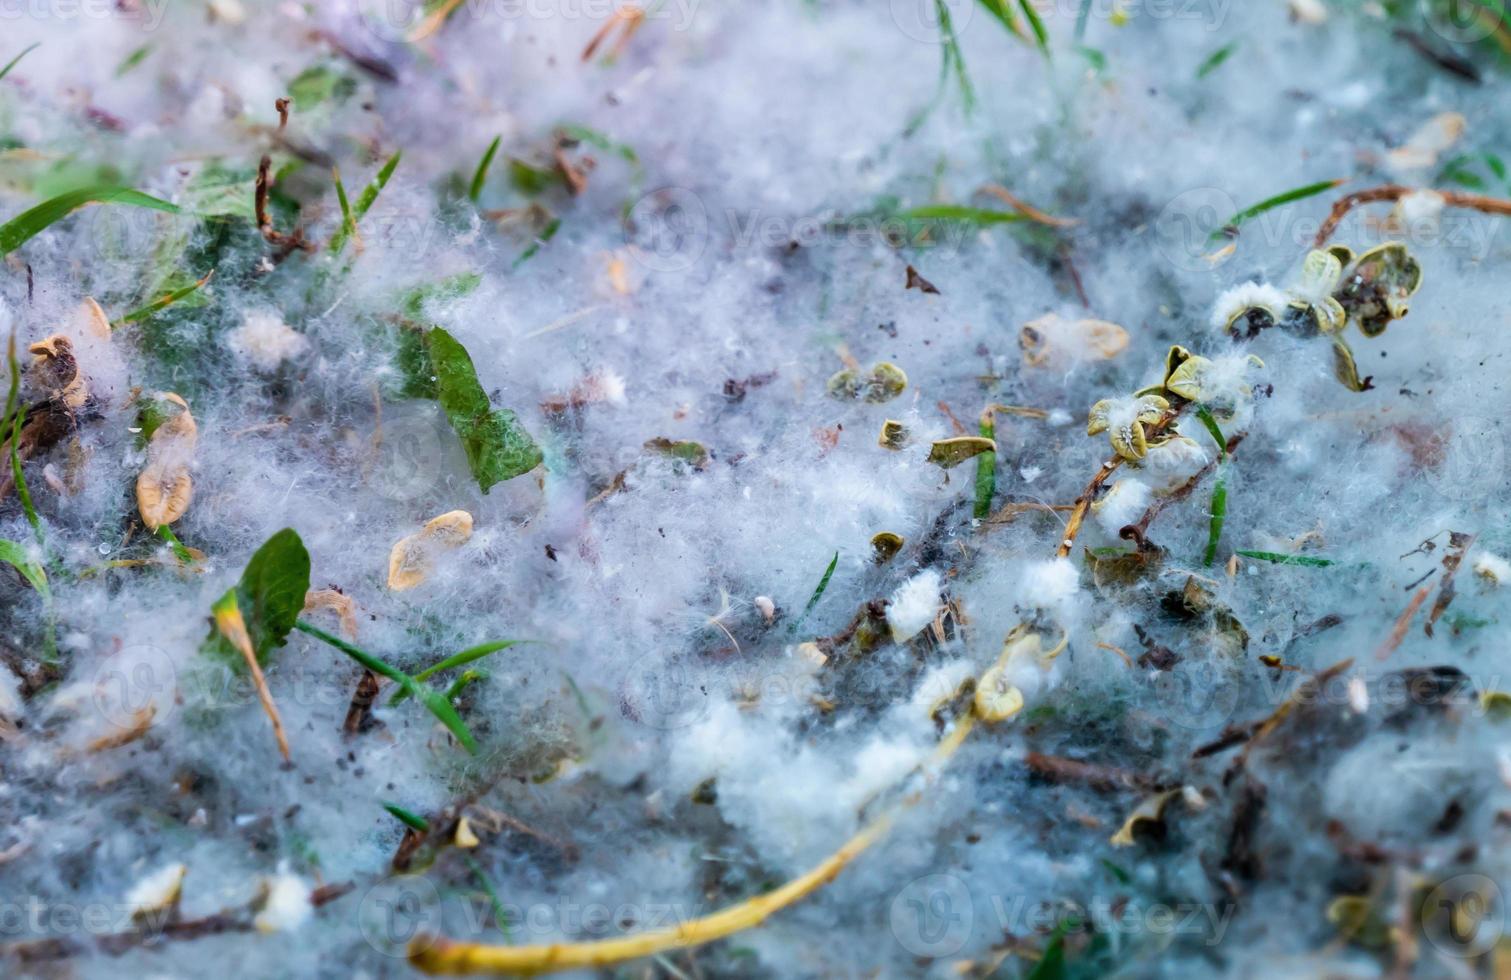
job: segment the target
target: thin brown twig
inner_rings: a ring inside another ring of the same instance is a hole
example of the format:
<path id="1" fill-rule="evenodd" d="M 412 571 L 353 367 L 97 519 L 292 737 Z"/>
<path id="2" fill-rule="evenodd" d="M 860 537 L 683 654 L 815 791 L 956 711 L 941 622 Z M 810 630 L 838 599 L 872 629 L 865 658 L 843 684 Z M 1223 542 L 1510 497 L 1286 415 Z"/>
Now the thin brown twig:
<path id="1" fill-rule="evenodd" d="M 1365 204 L 1399 200 L 1422 189 L 1403 185 L 1389 184 L 1357 191 L 1344 196 L 1335 203 L 1330 214 L 1320 227 L 1313 246 L 1319 248 L 1325 246 L 1346 215 L 1356 207 Z M 1463 208 L 1500 216 L 1511 217 L 1511 201 L 1481 195 L 1450 191 L 1437 190 L 1431 192 L 1440 196 L 1448 207 Z"/>
<path id="2" fill-rule="evenodd" d="M 1390 634 L 1376 652 L 1376 660 L 1384 660 L 1403 642 L 1413 618 L 1432 591 L 1431 584 L 1421 587 L 1397 620 Z"/>

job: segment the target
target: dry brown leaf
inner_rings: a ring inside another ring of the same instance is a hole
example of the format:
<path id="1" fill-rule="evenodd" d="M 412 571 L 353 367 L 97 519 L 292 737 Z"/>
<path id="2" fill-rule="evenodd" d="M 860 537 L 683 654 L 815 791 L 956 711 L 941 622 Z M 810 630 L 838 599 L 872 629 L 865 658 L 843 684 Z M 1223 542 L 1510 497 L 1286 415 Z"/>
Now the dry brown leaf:
<path id="1" fill-rule="evenodd" d="M 134 712 L 129 726 L 120 731 L 114 732 L 97 738 L 88 743 L 87 752 L 94 753 L 114 749 L 134 742 L 146 734 L 151 726 L 156 714 L 156 707 L 153 703 Z"/>
<path id="2" fill-rule="evenodd" d="M 28 351 L 35 357 L 31 370 L 39 385 L 51 393 L 70 409 L 76 411 L 83 407 L 88 398 L 89 391 L 86 379 L 79 371 L 72 343 L 66 336 L 56 334 L 30 345 Z"/>
<path id="3" fill-rule="evenodd" d="M 1450 111 L 1441 113 L 1428 121 L 1403 145 L 1387 153 L 1387 162 L 1390 168 L 1398 173 L 1425 170 L 1436 165 L 1441 154 L 1452 147 L 1461 139 L 1467 128 L 1467 121 L 1463 115 L 1457 112 Z"/>
<path id="4" fill-rule="evenodd" d="M 256 656 L 241 612 L 233 600 L 224 605 L 213 609 L 215 625 L 225 639 L 243 655 L 265 713 L 269 718 L 284 762 L 290 761 L 290 752 L 282 720 Z"/>
<path id="5" fill-rule="evenodd" d="M 98 303 L 91 297 L 87 297 L 82 303 L 82 312 L 86 331 L 89 335 L 101 340 L 109 340 L 112 335 L 112 328 L 108 317 Z"/>
<path id="6" fill-rule="evenodd" d="M 388 584 L 392 591 L 402 591 L 418 586 L 427 578 L 434 566 L 435 559 L 441 552 L 458 548 L 470 538 L 473 528 L 473 518 L 467 511 L 457 510 L 433 518 L 418 533 L 405 537 L 395 544 L 390 554 Z"/>
<path id="7" fill-rule="evenodd" d="M 169 392 L 160 394 L 159 399 L 179 408 L 177 412 L 160 424 L 149 440 L 146 464 L 137 479 L 136 490 L 140 515 L 149 529 L 155 531 L 161 526 L 171 524 L 183 516 L 192 500 L 193 485 L 189 469 L 197 441 L 197 427 L 185 401 L 179 395 Z"/>
<path id="8" fill-rule="evenodd" d="M 356 604 L 350 597 L 335 589 L 309 590 L 305 596 L 304 612 L 330 611 L 336 614 L 340 621 L 342 630 L 349 639 L 356 640 L 358 629 L 356 614 Z"/>

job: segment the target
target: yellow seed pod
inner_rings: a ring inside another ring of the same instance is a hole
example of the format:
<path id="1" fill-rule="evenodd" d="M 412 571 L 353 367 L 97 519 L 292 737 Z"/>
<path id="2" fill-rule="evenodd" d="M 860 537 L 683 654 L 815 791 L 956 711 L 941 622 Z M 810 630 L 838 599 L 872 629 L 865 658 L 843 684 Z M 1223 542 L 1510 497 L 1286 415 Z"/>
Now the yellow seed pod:
<path id="1" fill-rule="evenodd" d="M 973 711 L 980 719 L 989 723 L 997 723 L 1010 719 L 1020 712 L 1024 706 L 1024 696 L 1017 687 L 1008 682 L 1005 673 L 1005 663 L 999 663 L 986 671 L 981 677 L 976 690 L 973 703 Z"/>
<path id="2" fill-rule="evenodd" d="M 192 500 L 193 486 L 189 469 L 197 442 L 197 426 L 186 402 L 175 393 L 165 392 L 157 396 L 160 408 L 170 413 L 153 432 L 147 445 L 147 461 L 136 482 L 136 495 L 142 520 L 150 530 L 171 524 L 183 516 Z"/>
<path id="3" fill-rule="evenodd" d="M 885 449 L 896 451 L 903 449 L 910 442 L 910 433 L 906 426 L 900 421 L 889 419 L 883 422 L 878 444 Z"/>
<path id="4" fill-rule="evenodd" d="M 884 564 L 890 561 L 900 552 L 904 545 L 904 538 L 892 532 L 883 531 L 876 534 L 871 540 L 871 544 L 873 551 L 873 561 L 878 564 Z"/>
<path id="5" fill-rule="evenodd" d="M 406 537 L 396 543 L 390 553 L 388 584 L 392 591 L 403 591 L 419 585 L 427 578 L 433 569 L 436 558 L 441 552 L 458 548 L 470 538 L 473 530 L 473 518 L 467 511 L 457 510 L 434 517 L 417 533 Z"/>
<path id="6" fill-rule="evenodd" d="M 457 823 L 453 839 L 455 846 L 465 849 L 471 849 L 479 846 L 480 841 L 471 828 L 469 820 L 466 816 L 461 816 Z"/>

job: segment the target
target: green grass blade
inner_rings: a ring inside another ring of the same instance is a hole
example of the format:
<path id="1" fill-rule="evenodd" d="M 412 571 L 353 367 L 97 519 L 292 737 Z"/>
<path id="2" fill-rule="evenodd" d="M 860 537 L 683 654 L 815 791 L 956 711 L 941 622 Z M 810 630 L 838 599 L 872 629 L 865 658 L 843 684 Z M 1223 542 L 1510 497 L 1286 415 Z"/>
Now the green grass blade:
<path id="1" fill-rule="evenodd" d="M 363 190 L 356 202 L 349 210 L 343 205 L 344 225 L 332 238 L 328 249 L 333 253 L 339 253 L 344 247 L 351 236 L 355 234 L 356 225 L 368 212 L 389 181 L 402 157 L 402 151 L 397 151 L 384 165 L 373 179 Z M 344 197 L 344 189 L 337 192 L 340 197 Z"/>
<path id="2" fill-rule="evenodd" d="M 1247 220 L 1280 206 L 1315 196 L 1346 183 L 1346 179 L 1335 179 L 1302 186 L 1264 200 L 1235 214 L 1211 235 L 1211 240 L 1216 240 L 1224 236 L 1228 229 L 1237 227 Z"/>
<path id="3" fill-rule="evenodd" d="M 983 520 L 990 516 L 992 501 L 995 493 L 996 479 L 996 454 L 992 452 L 985 452 L 977 455 L 975 487 L 975 502 L 974 515 L 976 519 Z M 989 409 L 981 415 L 979 434 L 985 438 L 995 440 L 994 413 Z"/>
<path id="4" fill-rule="evenodd" d="M 508 914 L 481 866 L 471 855 L 467 854 L 464 859 L 490 901 L 495 921 L 506 941 L 512 943 L 512 936 Z"/>
<path id="5" fill-rule="evenodd" d="M 561 219 L 553 217 L 531 244 L 515 260 L 511 266 L 511 270 L 516 269 L 535 255 L 544 245 L 552 240 L 561 227 Z"/>
<path id="6" fill-rule="evenodd" d="M 801 614 L 789 629 L 789 633 L 795 633 L 820 601 L 827 588 L 836 569 L 839 553 L 836 551 Z"/>
<path id="7" fill-rule="evenodd" d="M 532 641 L 510 640 L 502 640 L 483 643 L 458 652 L 413 675 L 415 682 L 422 682 L 440 672 L 477 661 L 494 653 L 522 643 L 528 643 Z M 409 696 L 409 691 L 401 689 L 390 700 L 390 705 L 396 705 Z"/>
<path id="8" fill-rule="evenodd" d="M 28 54 L 40 46 L 40 42 L 36 42 L 23 50 L 2 68 L 0 68 L 0 80 L 3 80 L 10 71 Z"/>
<path id="9" fill-rule="evenodd" d="M 967 114 L 974 110 L 976 103 L 975 93 L 967 72 L 964 59 L 948 8 L 944 0 L 935 0 L 936 15 L 942 36 L 942 69 L 947 75 L 952 69 L 961 90 L 963 105 Z"/>
<path id="10" fill-rule="evenodd" d="M 119 322 L 123 324 L 137 322 L 146 319 L 197 291 L 209 282 L 214 277 L 214 269 L 207 275 L 186 287 L 168 293 L 149 304 L 131 312 L 122 317 Z"/>
<path id="11" fill-rule="evenodd" d="M 1046 27 L 1042 19 L 1029 0 L 1019 0 L 1020 8 L 1025 18 L 1029 24 L 1037 46 L 1041 52 L 1046 58 L 1050 57 L 1049 38 Z"/>
<path id="12" fill-rule="evenodd" d="M 478 201 L 485 186 L 487 175 L 496 154 L 500 147 L 502 138 L 500 134 L 493 140 L 481 160 L 476 170 L 469 188 L 469 199 L 474 202 Z"/>
<path id="13" fill-rule="evenodd" d="M 30 561 L 27 557 L 24 549 L 19 543 L 6 539 L 0 539 L 0 562 L 12 565 L 46 602 L 51 600 L 51 594 L 45 570 L 38 564 Z"/>
<path id="14" fill-rule="evenodd" d="M 88 187 L 62 194 L 38 205 L 0 226 L 0 257 L 7 255 L 44 230 L 80 208 L 90 204 L 121 204 L 176 214 L 181 213 L 181 209 L 170 203 L 132 189 L 116 187 Z"/>
<path id="15" fill-rule="evenodd" d="M 1006 30 L 1015 35 L 1021 35 L 1021 30 L 1012 9 L 1007 0 L 979 0 L 980 5 L 1001 23 Z"/>
<path id="16" fill-rule="evenodd" d="M 1252 559 L 1278 564 L 1311 567 L 1328 567 L 1338 563 L 1334 560 L 1318 557 L 1249 550 L 1236 550 L 1234 554 Z"/>
<path id="17" fill-rule="evenodd" d="M 396 804 L 383 801 L 382 805 L 385 810 L 405 825 L 424 834 L 429 831 L 429 824 L 425 818 Z"/>
<path id="18" fill-rule="evenodd" d="M 1077 16 L 1074 29 L 1074 37 L 1077 42 L 1081 42 L 1085 35 L 1093 0 L 1082 0 Z"/>
<path id="19" fill-rule="evenodd" d="M 1203 79 L 1223 65 L 1237 49 L 1239 42 L 1234 41 L 1218 49 L 1204 60 L 1198 67 L 1195 74 L 1196 79 Z"/>
<path id="20" fill-rule="evenodd" d="M 985 226 L 1022 221 L 1027 220 L 1026 216 L 1016 212 L 1006 212 L 960 205 L 937 204 L 921 206 L 898 212 L 896 217 L 906 220 L 930 220 L 953 221 Z"/>
<path id="21" fill-rule="evenodd" d="M 332 168 L 332 174 L 339 205 L 342 216 L 341 234 L 349 238 L 356 233 L 356 223 L 344 185 L 340 178 L 338 168 Z"/>
<path id="22" fill-rule="evenodd" d="M 452 733 L 470 754 L 476 754 L 476 741 L 451 704 L 442 695 L 377 657 L 366 652 L 357 647 L 302 620 L 296 620 L 295 628 L 338 649 L 369 670 L 387 678 L 407 689 L 409 693 L 427 707 Z"/>
<path id="23" fill-rule="evenodd" d="M 1198 407 L 1196 415 L 1207 429 L 1217 446 L 1217 478 L 1212 497 L 1209 537 L 1204 557 L 1204 565 L 1211 566 L 1214 561 L 1226 516 L 1227 489 L 1225 482 L 1227 460 L 1226 441 L 1215 419 L 1206 407 Z"/>

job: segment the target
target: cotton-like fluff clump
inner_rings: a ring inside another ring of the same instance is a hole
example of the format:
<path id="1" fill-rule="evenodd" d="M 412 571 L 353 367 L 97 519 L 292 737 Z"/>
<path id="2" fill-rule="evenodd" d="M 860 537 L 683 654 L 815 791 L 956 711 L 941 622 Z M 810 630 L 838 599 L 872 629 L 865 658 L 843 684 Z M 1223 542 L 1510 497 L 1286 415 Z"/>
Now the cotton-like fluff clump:
<path id="1" fill-rule="evenodd" d="M 1475 574 L 1491 586 L 1496 587 L 1511 583 L 1511 562 L 1499 555 L 1479 550 L 1472 556 L 1470 564 Z"/>
<path id="2" fill-rule="evenodd" d="M 903 643 L 915 636 L 933 622 L 940 607 L 941 576 L 935 569 L 925 569 L 902 585 L 892 594 L 887 607 L 886 616 L 894 642 Z"/>
<path id="3" fill-rule="evenodd" d="M 247 314 L 241 326 L 234 329 L 227 336 L 227 344 L 236 354 L 258 370 L 268 372 L 276 370 L 283 362 L 294 359 L 308 349 L 309 341 L 289 326 L 277 312 L 254 311 Z"/>
<path id="4" fill-rule="evenodd" d="M 281 870 L 266 883 L 266 891 L 262 908 L 254 918 L 254 924 L 258 930 L 265 933 L 278 932 L 292 932 L 305 923 L 313 913 L 309 884 L 296 875 L 288 873 L 286 869 Z"/>
<path id="5" fill-rule="evenodd" d="M 1268 283 L 1246 282 L 1226 290 L 1216 300 L 1210 322 L 1216 328 L 1225 329 L 1232 319 L 1244 310 L 1257 307 L 1266 311 L 1276 318 L 1280 318 L 1289 301 L 1287 293 Z"/>
<path id="6" fill-rule="evenodd" d="M 1116 535 L 1121 528 L 1137 521 L 1147 509 L 1153 497 L 1152 488 L 1145 482 L 1135 478 L 1127 478 L 1115 481 L 1107 492 L 1091 506 L 1098 524 L 1109 534 Z"/>
<path id="7" fill-rule="evenodd" d="M 1210 460 L 1210 453 L 1197 439 L 1184 433 L 1178 425 L 1175 434 L 1157 446 L 1151 446 L 1141 464 L 1141 470 L 1156 489 L 1171 489 L 1184 483 L 1199 472 Z M 1200 436 L 1207 438 L 1203 428 Z"/>

